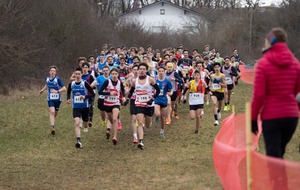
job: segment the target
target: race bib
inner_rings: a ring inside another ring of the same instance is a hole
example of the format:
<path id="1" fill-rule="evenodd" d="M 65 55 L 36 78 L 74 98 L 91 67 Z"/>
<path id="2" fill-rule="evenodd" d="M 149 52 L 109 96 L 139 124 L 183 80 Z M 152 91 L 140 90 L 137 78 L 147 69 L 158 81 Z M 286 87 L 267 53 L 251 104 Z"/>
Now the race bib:
<path id="1" fill-rule="evenodd" d="M 108 96 L 107 99 L 107 101 L 115 103 L 118 101 L 118 96 Z"/>
<path id="2" fill-rule="evenodd" d="M 136 98 L 137 101 L 141 103 L 145 103 L 149 101 L 149 96 L 147 95 L 138 95 Z"/>
<path id="3" fill-rule="evenodd" d="M 221 89 L 221 85 L 219 84 L 213 83 L 212 85 L 212 89 L 215 90 L 220 90 Z"/>
<path id="4" fill-rule="evenodd" d="M 232 84 L 232 80 L 231 77 L 225 77 L 226 83 L 227 84 Z"/>
<path id="5" fill-rule="evenodd" d="M 50 100 L 58 100 L 59 98 L 59 94 L 57 93 L 50 93 L 49 98 L 50 96 Z"/>
<path id="6" fill-rule="evenodd" d="M 163 96 L 164 94 L 164 93 L 163 89 L 160 89 L 160 91 L 159 96 Z"/>
<path id="7" fill-rule="evenodd" d="M 202 98 L 203 98 L 203 94 L 201 93 L 193 93 L 192 92 L 191 97 L 195 99 Z"/>
<path id="8" fill-rule="evenodd" d="M 80 96 L 74 96 L 74 103 L 84 103 L 84 99 L 81 99 Z"/>

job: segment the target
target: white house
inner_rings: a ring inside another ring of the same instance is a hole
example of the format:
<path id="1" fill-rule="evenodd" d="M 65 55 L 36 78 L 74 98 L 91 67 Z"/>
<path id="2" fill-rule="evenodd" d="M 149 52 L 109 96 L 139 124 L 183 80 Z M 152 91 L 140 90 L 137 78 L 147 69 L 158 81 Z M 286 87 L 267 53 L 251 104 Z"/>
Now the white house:
<path id="1" fill-rule="evenodd" d="M 160 1 L 156 2 L 137 9 L 123 15 L 119 16 L 119 23 L 129 23 L 131 22 L 138 23 L 144 27 L 145 29 L 155 33 L 166 32 L 182 32 L 197 33 L 207 31 L 208 21 L 206 18 L 202 17 L 196 12 L 181 6 L 176 5 L 170 2 L 163 0 Z"/>

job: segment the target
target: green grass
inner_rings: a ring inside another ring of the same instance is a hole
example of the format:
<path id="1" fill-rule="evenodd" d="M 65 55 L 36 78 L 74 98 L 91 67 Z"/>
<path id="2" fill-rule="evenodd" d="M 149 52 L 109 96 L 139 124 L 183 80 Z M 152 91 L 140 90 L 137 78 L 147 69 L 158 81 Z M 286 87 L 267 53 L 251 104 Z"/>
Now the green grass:
<path id="1" fill-rule="evenodd" d="M 200 134 L 194 135 L 194 122 L 189 119 L 188 105 L 181 106 L 179 113 L 180 119 L 173 122 L 166 130 L 166 139 L 159 138 L 159 128 L 153 128 L 145 129 L 145 150 L 140 150 L 132 144 L 132 137 L 130 123 L 129 106 L 121 110 L 121 117 L 123 129 L 119 134 L 118 145 L 113 146 L 111 142 L 105 139 L 105 129 L 100 126 L 100 115 L 97 108 L 94 112 L 94 126 L 86 133 L 82 133 L 82 140 L 84 148 L 79 150 L 74 147 L 75 140 L 71 106 L 67 104 L 64 98 L 56 123 L 57 136 L 52 137 L 50 132 L 46 94 L 40 97 L 35 93 L 18 92 L 13 96 L 0 98 L 0 154 L 0 189 L 222 189 L 220 182 L 215 172 L 212 160 L 212 146 L 214 138 L 220 127 L 214 127 L 211 105 L 205 107 L 205 114 L 201 122 Z M 251 86 L 242 83 L 235 90 L 232 100 L 237 113 L 244 113 L 244 103 L 251 98 Z M 296 151 L 299 141 L 299 127 L 287 149 L 286 158 L 291 160 L 300 161 L 299 155 Z M 264 153 L 262 141 L 259 150 Z M 223 113 L 222 118 L 226 117 L 230 113 Z"/>

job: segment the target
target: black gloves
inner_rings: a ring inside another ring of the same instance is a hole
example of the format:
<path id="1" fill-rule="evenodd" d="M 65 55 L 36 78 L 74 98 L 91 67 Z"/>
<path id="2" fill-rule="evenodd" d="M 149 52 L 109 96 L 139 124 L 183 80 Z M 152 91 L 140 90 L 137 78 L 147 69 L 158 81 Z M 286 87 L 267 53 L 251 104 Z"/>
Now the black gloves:
<path id="1" fill-rule="evenodd" d="M 123 103 L 123 106 L 125 106 L 129 103 L 129 99 L 125 99 L 127 100 Z"/>
<path id="2" fill-rule="evenodd" d="M 148 105 L 152 105 L 152 104 L 154 100 L 152 99 L 150 99 L 147 103 Z"/>
<path id="3" fill-rule="evenodd" d="M 257 135 L 258 131 L 258 126 L 257 121 L 252 120 L 251 124 L 252 123 L 251 125 L 252 133 L 256 135 Z"/>

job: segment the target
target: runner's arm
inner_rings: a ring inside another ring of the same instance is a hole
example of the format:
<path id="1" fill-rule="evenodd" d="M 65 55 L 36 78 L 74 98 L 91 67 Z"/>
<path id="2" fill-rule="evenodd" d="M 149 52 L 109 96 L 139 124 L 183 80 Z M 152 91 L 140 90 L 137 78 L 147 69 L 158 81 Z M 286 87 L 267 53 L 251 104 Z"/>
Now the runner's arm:
<path id="1" fill-rule="evenodd" d="M 67 91 L 67 100 L 71 99 L 70 98 L 72 89 L 71 88 L 71 83 L 69 83 Z"/>
<path id="2" fill-rule="evenodd" d="M 85 88 L 87 89 L 90 94 L 86 95 L 85 98 L 86 99 L 87 98 L 91 98 L 95 96 L 95 94 L 93 90 L 89 84 L 85 81 L 84 84 L 85 84 Z"/>
<path id="3" fill-rule="evenodd" d="M 103 91 L 107 88 L 109 81 L 110 80 L 106 80 L 103 84 L 98 93 L 100 95 L 110 95 L 110 92 L 105 92 Z"/>

